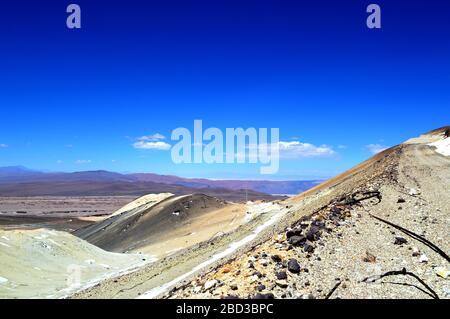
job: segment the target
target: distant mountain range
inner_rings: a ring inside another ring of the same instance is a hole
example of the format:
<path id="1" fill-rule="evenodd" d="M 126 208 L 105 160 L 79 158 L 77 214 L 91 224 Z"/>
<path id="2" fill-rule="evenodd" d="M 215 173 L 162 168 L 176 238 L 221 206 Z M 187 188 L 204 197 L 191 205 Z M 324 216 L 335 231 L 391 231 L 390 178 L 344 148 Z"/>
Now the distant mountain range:
<path id="1" fill-rule="evenodd" d="M 229 200 L 237 200 L 274 199 L 269 195 L 298 194 L 311 188 L 322 181 L 259 181 L 191 179 L 174 176 L 152 174 L 148 173 L 124 174 L 106 171 L 89 171 L 69 173 L 47 172 L 35 171 L 22 166 L 0 167 L 0 196 L 100 196 L 141 195 L 152 193 L 170 192 L 179 195 L 199 192 Z"/>

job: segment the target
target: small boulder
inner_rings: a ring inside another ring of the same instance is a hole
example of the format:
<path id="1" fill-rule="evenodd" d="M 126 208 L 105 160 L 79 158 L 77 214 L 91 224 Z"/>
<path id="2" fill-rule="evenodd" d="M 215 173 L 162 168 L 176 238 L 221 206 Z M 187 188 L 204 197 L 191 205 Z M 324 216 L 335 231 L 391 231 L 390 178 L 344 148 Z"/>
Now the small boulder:
<path id="1" fill-rule="evenodd" d="M 301 236 L 302 234 L 302 230 L 300 229 L 294 229 L 296 230 L 291 230 L 286 233 L 287 240 L 288 239 L 289 239 L 295 236 Z"/>
<path id="2" fill-rule="evenodd" d="M 282 262 L 282 258 L 280 256 L 276 255 L 272 255 L 271 257 L 272 261 L 276 262 L 277 263 Z"/>
<path id="3" fill-rule="evenodd" d="M 306 237 L 309 241 L 313 242 L 318 240 L 320 237 L 320 228 L 317 226 L 312 226 L 307 233 Z"/>
<path id="4" fill-rule="evenodd" d="M 276 276 L 278 280 L 286 280 L 288 277 L 286 272 L 284 271 L 276 273 Z"/>
<path id="5" fill-rule="evenodd" d="M 266 288 L 266 286 L 264 285 L 258 285 L 257 287 L 257 291 L 260 292 L 264 291 Z"/>
<path id="6" fill-rule="evenodd" d="M 315 247 L 309 243 L 307 243 L 303 246 L 303 250 L 307 253 L 313 253 L 315 249 Z"/>
<path id="7" fill-rule="evenodd" d="M 405 238 L 401 237 L 396 237 L 395 240 L 394 244 L 397 245 L 401 245 L 399 246 L 407 244 L 408 242 Z"/>
<path id="8" fill-rule="evenodd" d="M 288 269 L 291 273 L 295 274 L 299 274 L 301 270 L 301 268 L 299 264 L 296 259 L 291 259 L 288 264 Z"/>
<path id="9" fill-rule="evenodd" d="M 294 236 L 289 239 L 289 244 L 293 245 L 294 246 L 300 246 L 306 242 L 306 237 L 304 236 Z"/>

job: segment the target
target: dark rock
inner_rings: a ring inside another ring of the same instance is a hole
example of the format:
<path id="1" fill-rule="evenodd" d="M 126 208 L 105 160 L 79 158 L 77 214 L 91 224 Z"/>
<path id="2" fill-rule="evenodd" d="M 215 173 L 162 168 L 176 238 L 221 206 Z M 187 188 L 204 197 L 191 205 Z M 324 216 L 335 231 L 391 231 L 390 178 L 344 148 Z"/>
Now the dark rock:
<path id="1" fill-rule="evenodd" d="M 274 262 L 278 263 L 282 261 L 282 258 L 280 256 L 276 255 L 272 255 L 271 258 Z"/>
<path id="2" fill-rule="evenodd" d="M 306 243 L 303 247 L 304 251 L 307 253 L 313 253 L 315 249 L 316 248 L 312 245 L 308 243 Z"/>
<path id="3" fill-rule="evenodd" d="M 224 300 L 239 300 L 240 298 L 238 296 L 230 295 L 225 297 L 224 296 Z"/>
<path id="4" fill-rule="evenodd" d="M 339 214 L 340 214 L 342 210 L 339 208 L 335 206 L 333 206 L 330 211 L 334 214 L 338 215 Z"/>
<path id="5" fill-rule="evenodd" d="M 309 224 L 305 223 L 303 223 L 300 225 L 301 229 L 305 230 L 306 229 L 309 227 Z"/>
<path id="6" fill-rule="evenodd" d="M 404 203 L 407 201 L 405 199 L 401 198 L 399 198 L 397 202 L 398 203 Z"/>
<path id="7" fill-rule="evenodd" d="M 234 291 L 238 290 L 238 286 L 235 284 L 234 284 L 230 286 L 230 289 Z"/>
<path id="8" fill-rule="evenodd" d="M 312 226 L 307 233 L 306 237 L 308 240 L 313 242 L 318 240 L 320 237 L 320 228 L 317 226 Z"/>
<path id="9" fill-rule="evenodd" d="M 259 292 L 261 292 L 265 290 L 266 288 L 266 286 L 264 285 L 258 285 L 257 290 Z"/>
<path id="10" fill-rule="evenodd" d="M 276 273 L 276 276 L 278 280 L 286 280 L 288 277 L 286 272 L 284 271 Z"/>
<path id="11" fill-rule="evenodd" d="M 397 245 L 403 245 L 408 243 L 408 241 L 404 238 L 400 237 L 396 237 L 395 240 L 394 244 Z"/>
<path id="12" fill-rule="evenodd" d="M 291 273 L 295 274 L 299 274 L 301 270 L 301 268 L 296 259 L 291 259 L 288 264 L 288 269 Z"/>
<path id="13" fill-rule="evenodd" d="M 289 239 L 289 244 L 293 245 L 294 246 L 300 246 L 306 242 L 306 237 L 304 236 L 294 236 Z"/>
<path id="14" fill-rule="evenodd" d="M 289 231 L 286 233 L 287 239 L 289 239 L 295 236 L 301 236 L 302 234 L 302 230 L 300 229 L 297 229 Z"/>

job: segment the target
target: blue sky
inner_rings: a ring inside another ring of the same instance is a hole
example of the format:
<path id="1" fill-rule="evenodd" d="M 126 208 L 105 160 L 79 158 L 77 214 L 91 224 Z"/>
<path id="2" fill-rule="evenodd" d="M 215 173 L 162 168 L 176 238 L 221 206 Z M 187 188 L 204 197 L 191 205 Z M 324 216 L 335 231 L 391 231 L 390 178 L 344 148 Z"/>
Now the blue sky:
<path id="1" fill-rule="evenodd" d="M 168 150 L 140 149 L 133 147 L 139 137 L 160 134 L 167 137 L 163 142 L 169 144 L 172 130 L 179 127 L 192 128 L 194 119 L 202 119 L 205 127 L 280 128 L 281 141 L 308 143 L 307 152 L 296 157 L 282 159 L 280 172 L 270 179 L 309 179 L 330 177 L 349 168 L 372 155 L 377 148 L 395 145 L 413 136 L 450 123 L 450 4 L 445 1 L 374 1 L 382 7 L 382 30 L 370 30 L 365 25 L 367 1 L 170 1 L 76 1 L 82 8 L 82 30 L 70 30 L 65 27 L 67 1 L 3 1 L 0 13 L 0 166 L 23 165 L 37 169 L 64 171 L 104 169 L 122 172 L 151 172 L 191 177 L 267 179 L 259 174 L 259 165 L 174 165 Z M 315 152 L 319 146 L 331 151 L 324 154 Z"/>

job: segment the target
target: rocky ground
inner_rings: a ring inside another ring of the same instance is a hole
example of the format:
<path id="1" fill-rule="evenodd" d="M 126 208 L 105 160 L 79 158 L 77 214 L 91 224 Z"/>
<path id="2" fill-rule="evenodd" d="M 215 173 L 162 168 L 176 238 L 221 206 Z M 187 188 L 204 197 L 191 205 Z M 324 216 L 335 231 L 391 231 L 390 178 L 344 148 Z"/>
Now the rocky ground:
<path id="1" fill-rule="evenodd" d="M 304 197 L 300 201 L 310 200 L 315 204 L 298 207 L 293 202 L 291 224 L 273 233 L 271 237 L 224 264 L 165 294 L 163 298 L 304 298 L 450 298 L 449 269 L 448 255 L 450 248 L 448 233 L 450 222 L 448 213 L 450 209 L 450 159 L 435 152 L 433 148 L 421 143 L 400 146 L 381 155 L 356 174 L 334 184 L 331 188 L 320 190 L 315 194 Z M 426 244 L 421 239 L 425 239 L 435 245 Z M 322 201 L 323 207 L 317 204 Z"/>
<path id="2" fill-rule="evenodd" d="M 442 129 L 385 151 L 350 170 L 296 197 L 275 203 L 268 214 L 263 214 L 233 231 L 186 249 L 130 274 L 102 282 L 92 288 L 76 293 L 72 298 L 254 298 L 258 299 L 279 298 L 449 298 L 448 268 L 450 245 L 448 238 L 450 202 L 450 158 L 440 153 L 430 144 L 443 139 Z M 268 227 L 261 227 L 273 218 L 277 219 Z"/>

